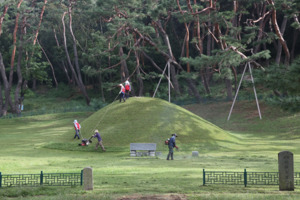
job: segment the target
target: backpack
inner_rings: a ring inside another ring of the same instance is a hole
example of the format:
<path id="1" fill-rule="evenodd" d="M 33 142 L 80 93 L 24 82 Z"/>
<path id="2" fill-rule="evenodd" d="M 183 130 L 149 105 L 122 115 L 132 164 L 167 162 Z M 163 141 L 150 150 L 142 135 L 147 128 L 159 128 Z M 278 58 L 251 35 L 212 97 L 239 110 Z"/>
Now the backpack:
<path id="1" fill-rule="evenodd" d="M 130 86 L 129 85 L 125 85 L 125 90 L 128 90 L 126 91 L 130 90 Z"/>
<path id="2" fill-rule="evenodd" d="M 169 143 L 169 139 L 170 141 L 169 137 L 165 142 L 165 145 L 168 145 Z"/>

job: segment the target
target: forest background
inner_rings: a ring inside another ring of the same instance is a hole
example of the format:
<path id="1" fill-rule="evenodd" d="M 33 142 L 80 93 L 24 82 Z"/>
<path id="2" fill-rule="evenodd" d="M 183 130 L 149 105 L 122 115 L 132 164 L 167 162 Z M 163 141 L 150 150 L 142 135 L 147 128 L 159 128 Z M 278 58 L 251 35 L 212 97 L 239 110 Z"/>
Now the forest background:
<path id="1" fill-rule="evenodd" d="M 300 102 L 299 96 L 300 60 L 296 58 L 300 51 L 296 48 L 299 43 L 298 36 L 300 25 L 298 20 L 300 1 L 272 0 L 242 0 L 238 1 L 222 0 L 114 0 L 108 1 L 102 0 L 1 0 L 0 5 L 0 117 L 9 113 L 21 114 L 20 105 L 22 100 L 31 95 L 38 85 L 46 85 L 51 88 L 78 88 L 86 104 L 91 105 L 91 97 L 101 97 L 100 102 L 111 102 L 120 90 L 115 87 L 128 79 L 131 83 L 131 96 L 152 96 L 161 76 L 168 77 L 166 72 L 162 75 L 167 62 L 170 63 L 172 98 L 178 100 L 193 98 L 200 100 L 204 97 L 209 98 L 215 95 L 211 89 L 217 85 L 227 89 L 223 91 L 229 100 L 233 100 L 233 95 L 237 88 L 237 83 L 248 61 L 254 70 L 255 82 L 267 91 L 274 93 L 277 97 L 269 100 L 272 104 L 298 111 Z M 157 97 L 165 98 L 169 94 L 166 80 L 158 90 Z M 89 85 L 94 89 L 89 91 Z"/>

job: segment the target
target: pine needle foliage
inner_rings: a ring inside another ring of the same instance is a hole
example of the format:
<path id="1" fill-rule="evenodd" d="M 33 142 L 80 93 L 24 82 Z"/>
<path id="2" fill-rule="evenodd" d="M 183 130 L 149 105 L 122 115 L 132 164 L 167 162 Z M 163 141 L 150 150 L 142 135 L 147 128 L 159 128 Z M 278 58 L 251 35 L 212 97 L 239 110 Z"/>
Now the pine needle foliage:
<path id="1" fill-rule="evenodd" d="M 267 68 L 265 72 L 260 72 L 262 71 L 255 70 L 256 84 L 263 84 L 263 86 L 272 90 L 277 90 L 281 91 L 286 94 L 281 97 L 271 97 L 266 100 L 274 106 L 278 106 L 285 110 L 292 111 L 300 111 L 300 58 L 297 58 L 290 66 L 288 69 L 283 65 L 274 64 Z"/>

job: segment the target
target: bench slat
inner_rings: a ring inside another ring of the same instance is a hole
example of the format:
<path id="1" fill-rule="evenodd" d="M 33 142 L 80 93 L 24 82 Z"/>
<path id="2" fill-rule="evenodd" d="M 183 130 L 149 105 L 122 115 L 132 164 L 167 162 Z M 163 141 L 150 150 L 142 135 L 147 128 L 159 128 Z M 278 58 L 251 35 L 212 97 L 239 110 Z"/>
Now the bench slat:
<path id="1" fill-rule="evenodd" d="M 156 151 L 156 143 L 130 143 L 130 150 L 141 150 Z"/>

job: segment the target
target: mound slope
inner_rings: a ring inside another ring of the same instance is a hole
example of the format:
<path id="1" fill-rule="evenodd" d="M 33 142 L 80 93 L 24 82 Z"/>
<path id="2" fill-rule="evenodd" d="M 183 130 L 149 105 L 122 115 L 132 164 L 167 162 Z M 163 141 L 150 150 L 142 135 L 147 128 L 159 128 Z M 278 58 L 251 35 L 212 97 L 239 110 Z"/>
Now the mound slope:
<path id="1" fill-rule="evenodd" d="M 93 130 L 107 110 L 110 109 L 96 128 L 99 130 L 105 146 L 118 147 L 128 147 L 130 143 L 157 143 L 157 145 L 162 147 L 165 140 L 170 137 L 172 133 L 177 133 L 178 137 L 176 140 L 177 144 L 193 144 L 194 147 L 213 144 L 217 141 L 225 141 L 230 140 L 231 136 L 225 131 L 213 124 L 209 122 L 181 107 L 160 99 L 132 97 L 124 103 L 116 102 L 100 110 L 82 122 L 79 121 L 82 127 L 81 131 L 84 138 L 88 138 L 93 134 Z M 70 128 L 70 130 L 60 138 L 60 142 L 78 143 L 77 139 L 69 141 L 74 135 L 74 128 Z M 69 126 L 73 126 L 71 122 Z"/>

